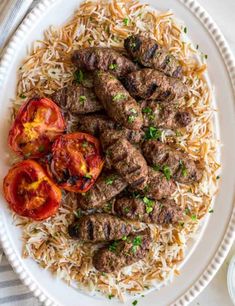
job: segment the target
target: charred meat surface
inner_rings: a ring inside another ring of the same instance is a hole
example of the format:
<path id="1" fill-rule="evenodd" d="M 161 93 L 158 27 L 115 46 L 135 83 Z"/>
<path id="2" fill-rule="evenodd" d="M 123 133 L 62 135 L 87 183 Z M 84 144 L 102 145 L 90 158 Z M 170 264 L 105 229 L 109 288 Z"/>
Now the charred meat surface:
<path id="1" fill-rule="evenodd" d="M 130 234 L 133 228 L 129 224 L 117 217 L 107 214 L 93 214 L 91 215 L 87 215 L 82 217 L 77 221 L 76 221 L 70 225 L 68 230 L 71 237 L 76 238 L 84 242 L 95 242 L 110 241 L 123 238 L 122 237 Z"/>
<path id="2" fill-rule="evenodd" d="M 81 116 L 78 120 L 79 124 L 78 125 L 78 129 L 85 132 L 89 133 L 93 135 L 98 136 L 104 131 L 107 135 L 111 135 L 110 136 L 105 138 L 109 141 L 108 142 L 105 146 L 106 148 L 114 139 L 116 140 L 124 137 L 125 138 L 133 144 L 138 144 L 143 140 L 144 136 L 144 132 L 141 130 L 139 131 L 127 129 L 121 126 L 108 118 L 107 116 L 99 114 L 90 114 L 92 115 Z"/>
<path id="3" fill-rule="evenodd" d="M 103 108 L 102 104 L 99 102 L 94 93 L 91 89 L 85 88 L 84 86 L 80 85 L 72 84 L 57 91 L 51 95 L 51 99 L 59 106 L 66 111 L 68 111 L 75 114 L 85 114 L 94 112 L 102 110 Z"/>
<path id="4" fill-rule="evenodd" d="M 191 123 L 192 118 L 191 114 L 189 110 L 182 110 L 178 109 L 176 105 L 167 105 L 163 103 L 157 103 L 157 101 L 143 101 L 141 102 L 141 106 L 144 122 L 143 126 L 152 126 L 167 129 L 176 129 L 185 127 Z"/>
<path id="5" fill-rule="evenodd" d="M 86 132 L 95 136 L 99 136 L 102 131 L 107 131 L 115 129 L 116 125 L 116 123 L 110 119 L 106 115 L 98 114 L 91 114 L 89 115 L 84 115 L 79 117 L 78 120 L 78 129 L 81 131 Z"/>
<path id="6" fill-rule="evenodd" d="M 132 58 L 136 60 L 141 64 L 146 67 L 155 69 L 164 72 L 166 75 L 174 77 L 182 77 L 182 68 L 179 63 L 177 59 L 171 54 L 170 54 L 168 50 L 159 45 L 154 39 L 145 37 L 137 34 L 138 35 L 133 35 L 126 38 L 124 42 L 124 46 L 127 51 L 131 56 Z"/>
<path id="7" fill-rule="evenodd" d="M 150 198 L 152 198 L 158 200 L 165 198 L 169 198 L 176 190 L 176 185 L 173 179 L 170 178 L 158 171 L 156 171 L 150 167 L 149 168 L 149 178 L 146 186 L 144 192 L 145 190 L 145 195 Z"/>
<path id="8" fill-rule="evenodd" d="M 77 198 L 78 206 L 79 207 L 85 210 L 102 207 L 104 203 L 105 203 L 110 200 L 126 188 L 127 184 L 119 174 L 115 171 L 111 171 L 107 172 L 103 172 L 99 178 L 97 180 L 94 186 L 87 192 L 83 195 L 78 194 Z"/>
<path id="9" fill-rule="evenodd" d="M 176 223 L 182 220 L 183 214 L 183 210 L 178 206 L 174 200 L 165 199 L 160 202 L 147 198 L 149 197 L 135 198 L 131 198 L 125 197 L 127 198 L 121 198 L 116 200 L 114 206 L 114 210 L 116 214 L 120 217 L 122 217 L 133 220 L 147 223 L 164 224 Z"/>
<path id="10" fill-rule="evenodd" d="M 151 238 L 149 229 L 133 234 L 127 237 L 124 235 L 123 240 L 115 241 L 108 246 L 100 249 L 94 254 L 93 260 L 93 264 L 96 269 L 101 272 L 107 273 L 111 273 L 119 270 L 124 267 L 132 264 L 146 257 L 150 249 L 151 243 Z"/>
<path id="11" fill-rule="evenodd" d="M 148 178 L 148 167 L 146 162 L 140 151 L 132 145 L 129 141 L 124 138 L 116 140 L 107 148 L 106 152 L 106 156 L 110 161 L 111 164 L 116 170 L 126 181 L 131 187 L 135 189 L 139 189 L 144 188 L 147 182 Z M 104 140 L 107 144 L 107 136 L 105 132 L 101 136 L 101 142 L 103 146 Z"/>
<path id="12" fill-rule="evenodd" d="M 95 47 L 87 48 L 75 51 L 72 56 L 72 62 L 80 69 L 84 69 L 89 71 L 100 70 L 107 71 L 111 73 L 117 77 L 122 77 L 131 72 L 136 71 L 136 65 L 130 60 L 124 56 L 120 54 L 114 50 L 109 48 Z"/>
<path id="13" fill-rule="evenodd" d="M 181 80 L 171 77 L 167 76 L 163 73 L 159 71 L 152 69 L 147 68 L 128 74 L 123 81 L 127 90 L 128 90 L 131 96 L 137 99 L 157 100 L 161 101 L 168 102 L 181 98 L 187 95 L 188 91 L 187 87 Z"/>
<path id="14" fill-rule="evenodd" d="M 187 154 L 177 150 L 166 144 L 154 140 L 150 140 L 143 143 L 142 150 L 145 157 L 148 163 L 153 166 L 156 167 L 163 172 L 167 173 L 168 177 L 173 177 L 177 181 L 184 183 L 191 183 L 200 181 L 202 177 L 202 169 L 197 162 L 190 158 Z"/>
<path id="15" fill-rule="evenodd" d="M 132 98 L 128 92 L 119 81 L 112 74 L 101 71 L 97 71 L 95 78 L 95 92 L 109 116 L 115 121 L 120 124 L 129 129 L 134 130 L 138 130 L 142 127 L 143 119 L 140 107 L 136 101 Z"/>

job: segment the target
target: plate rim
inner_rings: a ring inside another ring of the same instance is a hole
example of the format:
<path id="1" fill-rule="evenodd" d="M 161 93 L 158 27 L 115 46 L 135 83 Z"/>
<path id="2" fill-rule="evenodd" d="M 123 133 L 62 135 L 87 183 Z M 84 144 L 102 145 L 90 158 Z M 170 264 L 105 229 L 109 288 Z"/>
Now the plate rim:
<path id="1" fill-rule="evenodd" d="M 235 239 L 235 206 L 233 210 L 223 238 L 216 252 L 202 274 L 186 292 L 181 295 L 178 299 L 173 302 L 174 305 L 186 305 L 192 301 L 209 283 L 218 271 L 229 251 Z M 197 0 L 177 0 L 181 3 L 198 19 L 210 35 L 216 44 L 219 51 L 222 56 L 229 75 L 233 90 L 235 93 L 235 60 L 231 50 L 221 31 L 215 22 L 201 4 L 199 4 Z M 14 51 L 22 37 L 27 34 L 28 27 L 33 25 L 37 19 L 51 7 L 55 3 L 61 0 L 41 0 L 25 18 L 13 35 L 3 53 L 0 63 L 0 88 L 9 64 L 14 55 Z M 39 300 L 47 306 L 51 305 L 55 306 L 58 304 L 49 296 L 30 278 L 26 268 L 23 267 L 14 250 L 12 247 L 0 216 L 0 239 L 4 251 L 13 269 L 18 275 L 20 279 Z"/>

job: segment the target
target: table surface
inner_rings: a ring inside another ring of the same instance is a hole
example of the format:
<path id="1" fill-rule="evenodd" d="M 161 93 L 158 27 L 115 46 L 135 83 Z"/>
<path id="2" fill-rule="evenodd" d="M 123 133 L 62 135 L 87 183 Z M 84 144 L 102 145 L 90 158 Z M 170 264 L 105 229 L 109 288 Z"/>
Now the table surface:
<path id="1" fill-rule="evenodd" d="M 8 264 L 7 260 L 4 255 L 1 257 L 1 246 L 0 249 L 0 270 L 1 274 L 0 285 L 0 304 L 7 306 L 42 306 L 33 296 L 24 285 L 22 285 L 16 274 L 12 270 Z M 235 244 L 234 244 L 224 263 L 214 278 L 204 291 L 189 305 L 192 306 L 233 306 L 228 294 L 227 285 L 227 269 L 231 258 L 235 253 Z M 218 0 L 198 0 L 216 22 L 222 31 L 234 54 L 235 54 L 235 35 L 233 30 L 235 27 L 235 20 L 234 16 L 235 8 L 235 0 L 226 0 L 222 1 Z M 12 299 L 7 298 L 10 294 Z M 9 281 L 4 281 L 4 277 L 8 280 Z"/>

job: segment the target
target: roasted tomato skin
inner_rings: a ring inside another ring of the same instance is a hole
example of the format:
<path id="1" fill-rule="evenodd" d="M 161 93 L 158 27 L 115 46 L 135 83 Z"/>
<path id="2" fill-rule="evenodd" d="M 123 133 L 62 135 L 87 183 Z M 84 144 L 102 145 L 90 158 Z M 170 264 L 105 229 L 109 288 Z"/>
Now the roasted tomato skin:
<path id="1" fill-rule="evenodd" d="M 19 110 L 14 121 L 9 133 L 8 140 L 9 145 L 16 154 L 23 156 L 26 158 L 40 158 L 50 151 L 52 143 L 56 137 L 65 131 L 65 122 L 62 114 L 59 108 L 52 100 L 45 98 L 33 98 L 22 105 Z"/>
<path id="2" fill-rule="evenodd" d="M 49 167 L 49 171 L 59 187 L 66 190 L 74 192 L 83 193 L 89 190 L 95 182 L 101 172 L 104 162 L 104 161 L 101 155 L 100 141 L 91 135 L 85 133 L 77 132 L 70 134 L 62 135 L 57 138 L 53 144 L 52 149 L 52 156 Z"/>
<path id="3" fill-rule="evenodd" d="M 43 220 L 55 214 L 60 204 L 62 196 L 61 191 L 46 174 L 43 168 L 36 162 L 32 160 L 25 160 L 16 164 L 10 169 L 3 182 L 3 189 L 5 198 L 9 204 L 10 208 L 16 213 L 22 216 L 27 217 L 38 221 Z"/>

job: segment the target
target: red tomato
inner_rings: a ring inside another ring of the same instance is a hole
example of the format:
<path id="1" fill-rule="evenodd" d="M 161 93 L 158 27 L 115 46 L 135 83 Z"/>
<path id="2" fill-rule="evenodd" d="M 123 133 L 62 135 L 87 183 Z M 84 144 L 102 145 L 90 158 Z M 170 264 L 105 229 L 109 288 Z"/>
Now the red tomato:
<path id="1" fill-rule="evenodd" d="M 56 137 L 64 132 L 65 128 L 65 124 L 63 116 L 58 106 L 54 102 L 49 99 L 45 98 L 35 98 L 30 100 L 21 106 L 18 112 L 14 122 L 10 130 L 8 140 L 10 146 L 15 153 L 22 155 L 26 158 L 39 158 L 50 151 L 52 143 Z"/>
<path id="2" fill-rule="evenodd" d="M 4 178 L 3 187 L 5 197 L 11 209 L 19 215 L 31 218 L 34 220 L 43 220 L 55 214 L 58 209 L 62 196 L 61 191 L 46 174 L 42 167 L 36 162 L 32 160 L 25 160 L 14 165 L 9 171 L 6 177 Z"/>
<path id="3" fill-rule="evenodd" d="M 104 163 L 101 153 L 99 140 L 89 134 L 77 132 L 77 133 L 62 135 L 56 139 L 52 147 L 52 158 L 50 164 L 50 171 L 60 187 L 69 191 L 78 192 L 86 192 L 91 188 L 101 171 Z"/>

